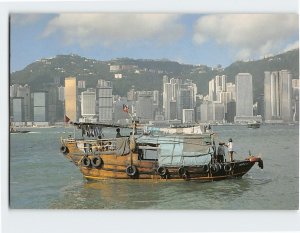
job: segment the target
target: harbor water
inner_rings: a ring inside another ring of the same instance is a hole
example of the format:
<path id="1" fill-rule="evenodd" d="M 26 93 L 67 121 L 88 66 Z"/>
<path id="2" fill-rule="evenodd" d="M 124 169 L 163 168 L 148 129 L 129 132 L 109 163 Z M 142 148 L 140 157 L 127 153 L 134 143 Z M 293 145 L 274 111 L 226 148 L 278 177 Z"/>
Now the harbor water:
<path id="1" fill-rule="evenodd" d="M 299 132 L 298 125 L 263 125 L 258 129 L 250 129 L 245 126 L 214 126 L 213 130 L 217 133 L 217 140 L 223 140 L 227 142 L 229 137 L 233 139 L 235 154 L 234 159 L 242 159 L 248 156 L 249 152 L 254 155 L 260 155 L 265 163 L 262 171 L 256 164 L 243 178 L 238 178 L 204 183 L 192 181 L 169 181 L 111 180 L 95 182 L 89 182 L 85 180 L 79 170 L 60 153 L 60 137 L 65 137 L 73 133 L 73 128 L 31 128 L 30 133 L 10 135 L 9 166 L 9 204 L 11 209 L 123 209 L 204 210 L 297 210 L 299 206 Z M 115 133 L 114 129 L 104 129 L 104 136 L 110 136 Z M 129 135 L 129 131 L 123 130 L 123 134 Z"/>

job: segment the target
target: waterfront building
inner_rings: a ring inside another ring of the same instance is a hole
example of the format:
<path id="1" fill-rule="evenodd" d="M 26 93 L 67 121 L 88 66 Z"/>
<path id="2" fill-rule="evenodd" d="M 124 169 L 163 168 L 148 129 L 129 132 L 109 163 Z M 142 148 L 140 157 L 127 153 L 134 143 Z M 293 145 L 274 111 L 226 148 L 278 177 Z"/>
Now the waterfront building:
<path id="1" fill-rule="evenodd" d="M 148 122 L 154 119 L 154 115 L 153 98 L 153 91 L 140 91 L 137 93 L 136 112 L 136 116 L 140 121 L 141 122 Z"/>
<path id="2" fill-rule="evenodd" d="M 183 109 L 183 118 L 182 122 L 185 123 L 194 123 L 195 121 L 195 116 L 194 109 Z"/>
<path id="3" fill-rule="evenodd" d="M 213 102 L 211 101 L 204 101 L 200 106 L 200 121 L 203 122 L 208 122 L 212 121 L 213 117 Z"/>
<path id="4" fill-rule="evenodd" d="M 89 122 L 89 119 L 91 122 L 93 118 L 94 119 L 96 115 L 96 94 L 95 89 L 91 88 L 90 88 L 83 92 L 81 94 L 81 115 L 86 121 L 84 122 Z"/>
<path id="5" fill-rule="evenodd" d="M 26 83 L 24 86 L 18 85 L 16 89 L 16 97 L 23 97 L 24 99 L 24 121 L 26 122 L 31 121 L 32 117 L 31 116 L 31 94 L 30 85 L 29 87 Z"/>
<path id="6" fill-rule="evenodd" d="M 235 122 L 239 122 L 248 121 L 253 117 L 253 92 L 252 79 L 252 75 L 248 73 L 240 73 L 235 76 L 236 93 L 236 113 Z"/>
<path id="7" fill-rule="evenodd" d="M 12 98 L 11 99 L 11 121 L 14 122 L 24 122 L 25 120 L 24 102 L 24 98 L 22 97 L 14 97 Z"/>
<path id="8" fill-rule="evenodd" d="M 65 88 L 66 87 L 60 86 L 58 88 L 58 100 L 64 102 L 65 98 L 64 92 Z"/>
<path id="9" fill-rule="evenodd" d="M 265 120 L 267 122 L 281 122 L 279 121 L 287 122 L 291 122 L 293 114 L 292 107 L 292 74 L 286 70 L 281 70 L 283 71 L 265 72 L 264 89 L 264 98 L 265 106 L 264 104 Z"/>
<path id="10" fill-rule="evenodd" d="M 227 103 L 227 112 L 225 114 L 225 121 L 229 123 L 234 123 L 234 119 L 236 115 L 236 102 L 232 100 L 231 101 Z"/>
<path id="11" fill-rule="evenodd" d="M 299 89 L 300 91 L 299 79 L 292 79 L 292 89 L 293 95 L 292 93 L 293 99 L 293 104 L 292 102 L 293 110 L 293 121 L 299 121 Z"/>
<path id="12" fill-rule="evenodd" d="M 47 105 L 48 111 L 48 121 L 52 123 L 56 122 L 58 119 L 59 118 L 63 118 L 63 116 L 59 116 L 60 113 L 58 111 L 59 107 L 58 94 L 58 89 L 56 85 L 57 84 L 49 84 L 47 88 L 48 94 L 48 102 L 47 100 L 48 106 Z"/>
<path id="13" fill-rule="evenodd" d="M 110 81 L 100 80 L 98 80 L 97 91 L 98 89 L 98 106 L 99 122 L 110 123 L 113 121 L 113 100 L 112 89 L 113 89 L 112 85 Z"/>
<path id="14" fill-rule="evenodd" d="M 181 80 L 179 79 L 171 78 L 169 82 L 168 83 L 164 83 L 163 90 L 163 108 L 165 115 L 165 119 L 168 120 L 170 119 L 170 101 L 176 101 L 177 99 L 178 90 L 181 83 Z M 164 82 L 167 81 L 167 75 L 166 78 L 165 77 Z"/>
<path id="15" fill-rule="evenodd" d="M 48 93 L 43 91 L 39 91 L 41 92 L 34 92 L 32 93 L 33 105 L 33 120 L 37 125 L 37 122 L 48 122 Z"/>
<path id="16" fill-rule="evenodd" d="M 231 100 L 237 101 L 236 100 L 236 85 L 232 83 L 226 83 L 226 91 L 231 93 Z"/>
<path id="17" fill-rule="evenodd" d="M 69 121 L 76 122 L 77 120 L 77 94 L 76 77 L 66 77 L 65 80 L 65 115 L 71 120 Z"/>
<path id="18" fill-rule="evenodd" d="M 186 109 L 194 109 L 195 105 L 195 99 L 194 86 L 189 83 L 187 83 L 179 86 L 181 87 L 178 89 L 177 104 L 177 115 L 178 119 L 182 120 L 183 118 L 183 110 Z"/>

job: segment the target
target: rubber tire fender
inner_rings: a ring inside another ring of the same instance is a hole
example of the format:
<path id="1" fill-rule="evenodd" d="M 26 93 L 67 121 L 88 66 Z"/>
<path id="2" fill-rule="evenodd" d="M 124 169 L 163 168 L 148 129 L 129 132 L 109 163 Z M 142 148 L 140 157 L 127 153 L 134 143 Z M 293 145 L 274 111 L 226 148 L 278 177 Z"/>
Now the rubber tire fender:
<path id="1" fill-rule="evenodd" d="M 157 168 L 157 172 L 158 172 L 160 176 L 164 176 L 167 175 L 168 171 L 167 168 L 166 168 L 162 166 L 161 166 Z"/>
<path id="2" fill-rule="evenodd" d="M 81 165 L 84 167 L 89 167 L 91 164 L 91 160 L 86 156 L 84 156 L 81 161 Z"/>
<path id="3" fill-rule="evenodd" d="M 60 151 L 64 154 L 67 154 L 68 152 L 68 148 L 64 145 L 60 147 Z"/>
<path id="4" fill-rule="evenodd" d="M 125 171 L 127 175 L 132 177 L 136 175 L 137 173 L 137 169 L 135 165 L 130 165 L 128 166 L 127 166 Z"/>
<path id="5" fill-rule="evenodd" d="M 232 165 L 228 163 L 223 166 L 225 172 L 230 172 L 232 169 Z"/>
<path id="6" fill-rule="evenodd" d="M 219 172 L 220 168 L 220 165 L 218 164 L 211 164 L 210 167 L 210 169 L 213 174 Z"/>
<path id="7" fill-rule="evenodd" d="M 178 174 L 180 177 L 184 176 L 182 175 L 186 173 L 186 170 L 183 166 L 179 168 L 178 170 Z"/>
<path id="8" fill-rule="evenodd" d="M 103 162 L 100 156 L 93 156 L 91 159 L 91 165 L 95 168 L 100 167 Z"/>

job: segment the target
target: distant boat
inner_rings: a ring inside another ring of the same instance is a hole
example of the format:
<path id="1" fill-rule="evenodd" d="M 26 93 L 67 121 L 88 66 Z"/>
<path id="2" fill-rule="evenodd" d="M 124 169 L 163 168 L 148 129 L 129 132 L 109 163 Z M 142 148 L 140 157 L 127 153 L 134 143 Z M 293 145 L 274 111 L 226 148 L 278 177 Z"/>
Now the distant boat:
<path id="1" fill-rule="evenodd" d="M 31 131 L 28 130 L 16 130 L 15 128 L 11 127 L 10 128 L 10 133 L 13 134 L 27 133 Z"/>
<path id="2" fill-rule="evenodd" d="M 257 121 L 251 121 L 253 122 L 248 122 L 247 125 L 248 128 L 252 128 L 255 129 L 256 128 L 260 128 L 260 125 L 261 123 Z"/>

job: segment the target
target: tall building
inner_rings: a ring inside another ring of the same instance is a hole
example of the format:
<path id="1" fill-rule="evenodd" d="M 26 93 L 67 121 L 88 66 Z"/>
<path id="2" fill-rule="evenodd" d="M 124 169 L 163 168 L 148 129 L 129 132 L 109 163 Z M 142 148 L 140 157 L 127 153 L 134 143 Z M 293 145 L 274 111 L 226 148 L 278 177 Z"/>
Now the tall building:
<path id="1" fill-rule="evenodd" d="M 232 83 L 226 83 L 226 92 L 230 92 L 231 94 L 231 100 L 237 101 L 236 100 L 236 85 Z"/>
<path id="2" fill-rule="evenodd" d="M 32 93 L 33 105 L 33 121 L 36 122 L 48 122 L 48 93 L 46 92 L 34 92 Z"/>
<path id="3" fill-rule="evenodd" d="M 178 90 L 181 83 L 181 80 L 179 79 L 171 78 L 169 82 L 167 84 L 166 82 L 168 78 L 166 75 L 164 79 L 163 94 L 163 108 L 165 115 L 165 119 L 168 120 L 170 119 L 170 102 L 173 101 L 177 101 Z"/>
<path id="4" fill-rule="evenodd" d="M 16 97 L 23 97 L 24 99 L 24 122 L 31 121 L 32 117 L 31 116 L 31 96 L 30 85 L 29 87 L 26 83 L 24 86 L 18 85 L 16 92 Z"/>
<path id="5" fill-rule="evenodd" d="M 280 121 L 288 122 L 292 120 L 293 111 L 292 108 L 292 74 L 286 70 L 270 72 L 265 72 L 264 89 L 264 99 L 265 104 L 264 106 L 265 118 L 265 122 Z"/>
<path id="6" fill-rule="evenodd" d="M 57 121 L 60 118 L 58 110 L 59 110 L 58 91 L 58 89 L 56 85 L 56 84 L 51 85 L 50 83 L 47 88 L 48 92 L 48 121 L 52 123 Z"/>
<path id="7" fill-rule="evenodd" d="M 239 119 L 244 119 L 253 117 L 253 94 L 252 79 L 252 75 L 248 73 L 240 73 L 235 76 L 236 93 L 236 121 L 239 121 Z"/>
<path id="8" fill-rule="evenodd" d="M 193 109 L 183 109 L 183 116 L 182 123 L 194 123 L 195 121 L 195 110 Z"/>
<path id="9" fill-rule="evenodd" d="M 98 80 L 97 91 L 98 89 L 98 106 L 99 122 L 110 123 L 113 121 L 113 104 L 112 85 L 110 81 L 100 80 Z"/>
<path id="10" fill-rule="evenodd" d="M 220 93 L 226 91 L 226 85 L 227 77 L 226 75 L 222 75 L 222 76 L 217 75 L 215 78 L 209 81 L 209 89 L 208 100 L 211 101 L 220 101 Z"/>
<path id="11" fill-rule="evenodd" d="M 66 77 L 65 80 L 65 114 L 71 121 L 76 122 L 77 120 L 77 93 L 76 78 L 74 77 Z"/>
<path id="12" fill-rule="evenodd" d="M 95 89 L 90 88 L 83 92 L 81 94 L 81 116 L 86 119 L 93 119 L 96 115 L 96 94 Z"/>
<path id="13" fill-rule="evenodd" d="M 13 97 L 11 100 L 11 121 L 14 122 L 24 122 L 25 120 L 24 103 L 24 98 L 22 97 Z"/>
<path id="14" fill-rule="evenodd" d="M 65 88 L 66 87 L 60 86 L 58 88 L 58 100 L 64 102 L 65 98 L 64 92 Z"/>
<path id="15" fill-rule="evenodd" d="M 138 119 L 140 119 L 141 122 L 147 122 L 154 119 L 154 115 L 153 98 L 153 92 L 151 91 L 139 91 L 138 94 L 136 105 L 136 115 Z"/>
<path id="16" fill-rule="evenodd" d="M 189 84 L 184 84 L 179 86 L 181 87 L 178 89 L 177 102 L 177 115 L 178 119 L 182 120 L 183 118 L 183 110 L 186 109 L 194 109 L 195 105 L 195 97 L 194 86 Z"/>

